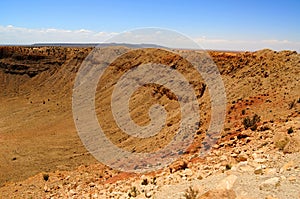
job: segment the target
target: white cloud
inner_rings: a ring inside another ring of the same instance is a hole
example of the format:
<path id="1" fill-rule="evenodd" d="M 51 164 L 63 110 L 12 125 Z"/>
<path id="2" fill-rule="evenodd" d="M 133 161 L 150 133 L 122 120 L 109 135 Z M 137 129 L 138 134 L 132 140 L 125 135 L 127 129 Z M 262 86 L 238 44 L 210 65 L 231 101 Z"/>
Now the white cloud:
<path id="1" fill-rule="evenodd" d="M 11 25 L 6 26 L 0 26 L 0 44 L 22 44 L 45 43 L 60 43 L 58 42 L 65 43 L 97 43 L 102 42 L 114 35 L 116 33 L 102 32 L 96 32 L 84 29 L 76 30 L 67 30 L 51 28 L 45 29 L 33 29 L 18 27 Z"/>
<path id="2" fill-rule="evenodd" d="M 278 44 L 290 44 L 293 43 L 287 40 L 262 40 L 263 43 Z"/>
<path id="3" fill-rule="evenodd" d="M 245 50 L 252 51 L 267 48 L 280 51 L 281 50 L 295 50 L 299 52 L 300 52 L 300 42 L 294 42 L 287 40 L 278 40 L 274 39 L 266 40 L 233 40 L 219 39 L 203 37 L 198 37 L 200 38 L 195 38 L 194 41 L 198 43 L 201 46 L 206 49 L 210 49 L 229 50 Z"/>
<path id="4" fill-rule="evenodd" d="M 165 46 L 173 47 L 184 46 L 192 46 L 192 43 L 186 43 L 187 39 L 184 37 L 178 37 L 178 33 L 173 35 L 172 31 L 166 31 L 163 35 L 161 31 L 157 31 L 155 37 L 151 34 L 147 34 L 147 29 L 135 32 L 133 36 L 130 31 L 120 34 L 113 32 L 95 32 L 87 29 L 69 30 L 51 28 L 45 29 L 34 29 L 12 26 L 14 25 L 2 26 L 0 24 L 0 44 L 22 44 L 45 43 L 98 43 L 103 42 L 112 37 L 113 39 L 108 42 L 122 42 L 143 43 L 146 41 Z M 194 41 L 199 44 L 202 48 L 206 49 L 229 50 L 248 50 L 252 51 L 267 48 L 275 50 L 284 50 L 284 49 L 300 51 L 300 42 L 294 42 L 287 40 L 278 40 L 274 39 L 264 40 L 230 40 L 222 38 L 211 38 L 203 36 L 202 37 L 194 38 Z M 113 37 L 117 35 L 117 37 Z"/>

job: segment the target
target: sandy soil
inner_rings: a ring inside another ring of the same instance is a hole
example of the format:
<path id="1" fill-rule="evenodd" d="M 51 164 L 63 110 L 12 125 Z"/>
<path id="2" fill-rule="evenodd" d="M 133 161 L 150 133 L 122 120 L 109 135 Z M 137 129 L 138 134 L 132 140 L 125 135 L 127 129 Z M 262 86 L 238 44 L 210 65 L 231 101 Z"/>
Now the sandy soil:
<path id="1" fill-rule="evenodd" d="M 85 57 L 91 52 L 92 48 L 74 48 L 52 47 L 31 48 L 27 47 L 0 47 L 0 114 L 0 176 L 1 192 L 8 195 L 14 192 L 17 198 L 23 196 L 36 196 L 25 193 L 25 189 L 15 187 L 35 185 L 32 192 L 39 192 L 41 197 L 50 197 L 49 192 L 55 195 L 55 189 L 44 190 L 45 183 L 41 173 L 50 173 L 50 176 L 62 175 L 71 176 L 84 173 L 90 173 L 89 182 L 95 182 L 105 186 L 105 182 L 112 179 L 111 183 L 115 183 L 115 178 L 122 180 L 129 175 L 113 171 L 97 162 L 84 147 L 77 133 L 72 116 L 72 90 L 76 73 Z M 261 128 L 267 126 L 273 129 L 268 135 L 271 139 L 277 132 L 286 132 L 288 127 L 292 127 L 295 133 L 299 133 L 300 101 L 300 55 L 295 52 L 289 51 L 274 52 L 268 49 L 255 52 L 208 52 L 220 70 L 224 83 L 227 96 L 227 111 L 224 129 L 216 150 L 226 150 L 230 154 L 232 149 L 241 147 L 234 144 L 226 148 L 226 144 L 245 131 L 243 121 L 247 116 L 251 117 L 255 114 L 260 116 L 255 133 L 265 132 Z M 124 73 L 125 69 L 156 59 L 161 63 L 171 67 L 176 66 L 178 70 L 184 73 L 194 86 L 200 104 L 201 120 L 201 125 L 195 133 L 195 140 L 185 156 L 188 160 L 197 155 L 202 146 L 201 141 L 205 135 L 210 116 L 210 97 L 201 77 L 195 76 L 193 70 L 189 70 L 188 64 L 179 57 L 167 52 L 153 49 L 134 51 L 124 48 L 120 48 L 129 53 L 114 62 L 102 81 L 98 83 L 97 108 L 98 119 L 109 131 L 114 129 L 111 114 L 100 108 L 109 102 L 111 89 L 118 77 Z M 129 151 L 149 151 L 158 149 L 168 143 L 176 129 L 180 118 L 174 108 L 178 106 L 169 91 L 153 85 L 141 89 L 136 93 L 132 102 L 132 116 L 138 124 L 147 124 L 149 118 L 144 111 L 140 115 L 140 110 L 147 110 L 154 102 L 158 102 L 169 108 L 168 128 L 164 129 L 159 135 L 145 141 L 132 138 L 119 132 L 108 135 L 114 143 Z M 271 145 L 265 144 L 265 151 L 274 151 L 273 154 L 279 151 L 271 140 Z M 252 135 L 261 145 L 266 138 L 262 136 Z M 251 173 L 248 180 L 255 184 L 255 174 Z M 186 182 L 184 178 L 174 184 L 179 187 Z M 192 171 L 203 160 L 193 160 L 196 166 L 191 166 Z M 279 198 L 285 198 L 278 189 L 274 194 Z M 132 177 L 132 183 L 137 182 L 140 177 Z M 168 188 L 163 186 L 157 193 L 163 194 L 163 190 Z M 291 160 L 282 158 L 281 165 Z M 271 195 L 272 191 L 258 196 Z M 296 182 L 300 181 L 296 170 Z M 152 144 L 155 140 L 159 140 L 157 145 Z M 213 157 L 220 157 L 220 154 L 213 154 Z M 89 172 L 93 168 L 100 171 Z M 217 183 L 222 179 L 210 181 Z M 152 95 L 154 90 L 159 96 Z M 112 86 L 107 86 L 103 89 L 105 83 Z M 242 142 L 248 143 L 243 137 Z M 182 192 L 188 187 L 183 186 Z M 111 50 L 121 50 L 116 47 Z M 296 153 L 296 149 L 290 153 Z M 165 178 L 170 174 L 164 174 Z"/>

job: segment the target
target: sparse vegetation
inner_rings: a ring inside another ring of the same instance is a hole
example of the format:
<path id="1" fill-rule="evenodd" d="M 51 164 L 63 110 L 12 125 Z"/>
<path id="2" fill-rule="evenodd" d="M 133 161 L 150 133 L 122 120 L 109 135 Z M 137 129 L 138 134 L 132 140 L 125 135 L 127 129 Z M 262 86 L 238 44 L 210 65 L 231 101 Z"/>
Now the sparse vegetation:
<path id="1" fill-rule="evenodd" d="M 49 179 L 49 174 L 43 174 L 43 179 L 46 181 L 50 180 Z"/>
<path id="2" fill-rule="evenodd" d="M 146 177 L 144 180 L 143 178 L 141 185 L 148 185 L 148 181 Z"/>
<path id="3" fill-rule="evenodd" d="M 156 178 L 155 176 L 152 180 L 152 184 L 155 185 L 157 184 L 156 179 Z"/>
<path id="4" fill-rule="evenodd" d="M 254 125 L 249 128 L 253 131 L 257 130 L 257 124 L 255 123 L 256 124 L 252 124 Z"/>
<path id="5" fill-rule="evenodd" d="M 230 170 L 232 167 L 232 165 L 228 164 L 226 164 L 225 168 L 226 170 Z"/>
<path id="6" fill-rule="evenodd" d="M 290 127 L 287 132 L 289 133 L 287 134 L 292 134 L 294 131 L 292 127 Z"/>
<path id="7" fill-rule="evenodd" d="M 291 101 L 288 105 L 289 109 L 290 109 L 294 108 L 296 104 L 296 100 Z"/>
<path id="8" fill-rule="evenodd" d="M 129 197 L 136 197 L 139 193 L 138 189 L 134 186 L 133 186 L 128 194 Z"/>
<path id="9" fill-rule="evenodd" d="M 259 117 L 256 113 L 252 118 L 251 120 L 249 116 L 248 115 L 245 119 L 244 117 L 243 124 L 245 129 L 246 129 L 250 128 L 253 132 L 254 131 L 257 129 L 257 124 L 260 120 L 260 115 Z"/>
<path id="10" fill-rule="evenodd" d="M 191 187 L 189 187 L 184 194 L 185 199 L 196 199 L 198 194 L 198 191 L 194 189 Z"/>
<path id="11" fill-rule="evenodd" d="M 260 116 L 259 116 L 256 114 L 255 114 L 252 119 L 252 122 L 256 123 L 260 122 Z"/>
<path id="12" fill-rule="evenodd" d="M 251 127 L 251 119 L 249 117 L 245 117 L 247 118 L 244 118 L 243 123 L 245 129 L 249 129 L 247 128 Z"/>
<path id="13" fill-rule="evenodd" d="M 244 108 L 242 111 L 242 115 L 245 115 L 246 111 Z"/>

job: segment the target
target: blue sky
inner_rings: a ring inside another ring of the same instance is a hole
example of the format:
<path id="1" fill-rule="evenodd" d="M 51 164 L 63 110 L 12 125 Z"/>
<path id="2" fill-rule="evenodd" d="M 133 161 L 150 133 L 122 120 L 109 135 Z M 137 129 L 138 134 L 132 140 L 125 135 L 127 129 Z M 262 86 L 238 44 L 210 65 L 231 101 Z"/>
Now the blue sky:
<path id="1" fill-rule="evenodd" d="M 90 42 L 95 42 L 99 39 L 104 39 L 112 34 L 118 33 L 135 28 L 144 27 L 157 27 L 175 30 L 187 35 L 208 48 L 255 50 L 261 48 L 271 48 L 278 50 L 287 48 L 300 51 L 300 1 L 258 0 L 249 1 L 237 0 L 202 1 L 152 0 L 137 0 L 86 1 L 52 0 L 39 1 L 3 0 L 0 7 L 0 44 L 47 42 L 89 42 L 86 37 L 90 37 Z M 81 33 L 85 31 L 92 35 L 83 37 Z M 102 37 L 95 36 L 96 33 L 101 33 Z M 77 40 L 71 38 L 73 33 Z M 57 38 L 54 34 L 57 30 Z"/>

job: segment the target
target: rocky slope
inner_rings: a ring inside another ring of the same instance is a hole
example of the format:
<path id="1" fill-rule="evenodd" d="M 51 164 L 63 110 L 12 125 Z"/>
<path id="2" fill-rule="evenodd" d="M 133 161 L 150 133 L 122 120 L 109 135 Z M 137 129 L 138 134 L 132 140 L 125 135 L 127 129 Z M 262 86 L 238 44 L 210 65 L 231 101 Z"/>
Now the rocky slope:
<path id="1" fill-rule="evenodd" d="M 71 102 L 72 90 L 76 73 L 85 57 L 91 52 L 91 48 L 34 47 L 0 47 L 0 84 L 2 92 L 0 94 L 1 105 L 0 110 L 0 181 L 3 185 L 0 189 L 0 197 L 31 198 L 176 198 L 299 198 L 300 172 L 299 168 L 300 130 L 300 55 L 295 52 L 263 50 L 255 52 L 208 52 L 220 70 L 224 82 L 227 96 L 227 111 L 224 129 L 217 143 L 209 154 L 198 157 L 209 121 L 210 97 L 201 78 L 195 77 L 194 85 L 198 91 L 201 115 L 201 125 L 195 133 L 195 141 L 182 158 L 167 168 L 143 175 L 115 171 L 99 163 L 86 151 L 77 135 L 72 116 Z M 153 150 L 152 141 L 140 142 L 125 136 L 118 145 L 126 149 L 142 151 Z M 179 65 L 185 70 L 186 65 L 181 63 L 179 57 L 171 56 L 164 52 L 154 50 L 150 53 L 164 58 L 162 63 L 170 66 Z M 132 66 L 145 62 L 148 58 L 143 51 L 135 51 L 130 57 Z M 153 88 L 167 98 L 161 97 L 156 99 L 167 106 L 171 104 L 169 92 Z M 151 101 L 138 100 L 138 93 L 135 103 L 138 108 L 132 110 L 147 110 Z M 120 75 L 126 59 L 119 59 L 112 66 L 116 68 L 116 74 Z M 172 131 L 167 131 L 159 135 L 165 137 L 159 144 L 163 145 L 168 142 L 168 136 L 172 136 Z M 136 122 L 143 124 L 150 118 L 137 116 Z M 122 135 L 116 134 L 110 138 L 117 142 Z M 101 95 L 96 98 L 106 100 L 108 96 Z M 176 129 L 176 119 L 171 126 Z M 194 78 L 191 72 L 188 78 Z M 111 77 L 107 76 L 107 81 L 111 81 Z M 145 93 L 147 89 L 139 91 Z"/>

